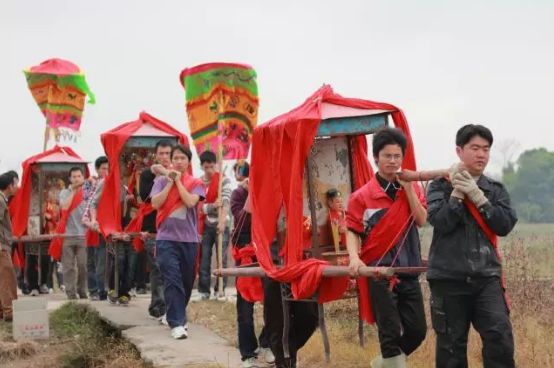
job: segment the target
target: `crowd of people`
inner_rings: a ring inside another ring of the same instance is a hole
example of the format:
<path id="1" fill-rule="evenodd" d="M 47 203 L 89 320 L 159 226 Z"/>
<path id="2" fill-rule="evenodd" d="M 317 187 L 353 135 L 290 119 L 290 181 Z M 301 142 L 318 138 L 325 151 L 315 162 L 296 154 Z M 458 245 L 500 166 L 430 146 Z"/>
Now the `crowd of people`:
<path id="1" fill-rule="evenodd" d="M 25 269 L 16 274 L 10 255 L 13 250 L 8 200 L 17 191 L 19 177 L 12 171 L 0 175 L 0 317 L 9 321 L 12 316 L 11 302 L 17 297 L 17 284 L 24 294 L 36 295 L 53 290 L 54 275 L 68 299 L 108 300 L 112 304 L 127 305 L 135 293 L 146 293 L 147 279 L 151 289 L 150 316 L 169 326 L 171 336 L 176 339 L 188 338 L 187 306 L 198 274 L 198 290 L 203 301 L 226 290 L 226 280 L 222 283 L 223 291 L 211 283 L 212 254 L 219 236 L 223 236 L 223 265 L 227 266 L 228 246 L 240 248 L 251 244 L 251 220 L 249 200 L 249 164 L 239 161 L 232 170 L 239 185 L 232 191 L 230 178 L 218 171 L 217 156 L 206 150 L 199 157 L 203 173 L 199 179 L 190 175 L 191 149 L 162 139 L 155 146 L 156 164 L 141 171 L 138 184 L 132 192 L 121 184 L 122 227 L 128 229 L 140 219 L 140 237 L 118 239 L 117 259 L 106 255 L 106 240 L 101 233 L 97 215 L 109 169 L 107 158 L 102 156 L 95 161 L 96 177 L 87 180 L 82 169 L 76 166 L 69 171 L 69 186 L 59 194 L 60 213 L 57 231 L 66 235 L 61 252 L 61 260 L 29 256 Z M 348 250 L 350 276 L 357 277 L 362 266 L 418 267 L 423 266 L 418 228 L 428 222 L 434 227 L 426 277 L 430 283 L 432 326 L 437 335 L 436 367 L 467 367 L 467 343 L 469 327 L 472 323 L 482 337 L 484 367 L 514 367 L 514 345 L 499 256 L 496 252 L 496 236 L 505 236 L 514 228 L 517 218 L 503 184 L 484 175 L 493 141 L 491 130 L 479 125 L 465 125 L 456 134 L 456 152 L 461 160 L 450 168 L 448 177 L 433 181 L 426 194 L 418 184 L 404 180 L 399 176 L 408 143 L 400 130 L 384 128 L 373 136 L 373 156 L 377 171 L 370 181 L 351 195 L 345 212 L 341 191 L 332 188 L 325 193 L 333 239 Z M 284 322 L 281 284 L 267 277 L 263 279 L 264 299 L 264 325 L 259 336 L 255 334 L 254 305 L 237 291 L 236 303 L 238 343 L 244 367 L 256 367 L 261 360 L 279 367 L 295 367 L 298 353 L 318 326 L 318 310 L 315 303 L 291 302 L 288 356 L 284 356 L 283 337 Z M 377 327 L 381 354 L 370 363 L 373 368 L 405 367 L 407 357 L 422 344 L 427 332 L 423 298 L 418 275 L 407 273 L 388 279 L 369 279 L 367 295 Z M 400 223 L 408 224 L 392 246 L 378 253 L 366 251 Z M 280 252 L 286 230 L 279 220 L 277 236 L 270 247 L 275 264 L 282 264 Z M 120 275 L 116 289 L 114 273 L 116 261 Z M 42 262 L 43 275 L 38 275 L 38 262 Z M 131 203 L 139 204 L 133 213 Z"/>

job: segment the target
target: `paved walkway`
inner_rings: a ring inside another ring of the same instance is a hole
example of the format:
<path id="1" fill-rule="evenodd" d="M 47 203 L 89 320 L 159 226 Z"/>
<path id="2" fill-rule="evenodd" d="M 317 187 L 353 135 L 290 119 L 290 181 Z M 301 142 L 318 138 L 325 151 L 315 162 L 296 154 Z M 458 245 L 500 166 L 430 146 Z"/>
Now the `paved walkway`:
<path id="1" fill-rule="evenodd" d="M 143 359 L 155 367 L 209 367 L 236 368 L 241 367 L 240 355 L 237 349 L 231 345 L 225 340 L 203 326 L 189 323 L 189 338 L 184 340 L 175 340 L 171 338 L 169 327 L 160 325 L 156 320 L 149 318 L 147 312 L 150 299 L 150 295 L 140 295 L 133 299 L 129 306 L 124 307 L 111 305 L 104 301 L 98 302 L 80 301 L 90 305 L 97 310 L 103 319 L 115 327 L 121 330 L 124 337 L 137 347 Z M 58 308 L 66 302 L 65 296 L 61 294 L 48 295 L 48 310 L 52 311 Z M 228 287 L 227 294 L 234 295 L 235 291 Z M 198 300 L 199 296 L 196 292 L 191 299 Z M 24 295 L 22 298 L 31 298 Z"/>

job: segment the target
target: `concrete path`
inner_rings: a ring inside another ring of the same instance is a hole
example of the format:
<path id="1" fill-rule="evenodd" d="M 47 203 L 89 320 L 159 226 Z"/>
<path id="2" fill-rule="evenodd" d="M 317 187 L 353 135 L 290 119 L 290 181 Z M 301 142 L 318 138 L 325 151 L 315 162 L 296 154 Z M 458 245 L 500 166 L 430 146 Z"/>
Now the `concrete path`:
<path id="1" fill-rule="evenodd" d="M 103 301 L 96 302 L 80 301 L 96 309 L 104 320 L 122 331 L 123 336 L 136 346 L 144 360 L 156 367 L 205 367 L 237 368 L 242 366 L 238 349 L 232 346 L 225 340 L 203 326 L 193 324 L 189 324 L 189 338 L 184 340 L 175 340 L 171 338 L 169 328 L 160 324 L 148 316 L 148 307 L 151 295 L 139 295 L 131 301 L 129 306 L 115 306 Z M 52 311 L 58 308 L 67 301 L 63 294 L 48 295 L 48 310 Z M 234 295 L 235 291 L 228 287 L 227 294 Z M 199 296 L 196 292 L 192 298 L 199 301 Z M 26 295 L 21 298 L 31 298 Z"/>

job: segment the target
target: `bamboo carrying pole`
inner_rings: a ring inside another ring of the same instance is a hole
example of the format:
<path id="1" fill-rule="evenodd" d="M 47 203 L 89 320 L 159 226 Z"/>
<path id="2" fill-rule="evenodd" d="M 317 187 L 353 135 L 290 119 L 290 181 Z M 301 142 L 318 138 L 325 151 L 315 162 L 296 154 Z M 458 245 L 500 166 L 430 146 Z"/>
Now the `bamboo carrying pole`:
<path id="1" fill-rule="evenodd" d="M 426 272 L 427 268 L 425 267 L 371 267 L 367 266 L 359 268 L 359 276 L 373 278 L 386 277 L 390 277 L 396 274 L 417 274 Z M 261 267 L 238 267 L 236 268 L 220 268 L 213 271 L 213 274 L 219 277 L 226 276 L 251 277 L 265 277 L 266 275 L 264 271 Z M 323 277 L 342 277 L 350 275 L 348 266 L 341 266 L 329 265 L 324 267 L 322 273 Z"/>
<path id="2" fill-rule="evenodd" d="M 405 170 L 398 173 L 399 180 L 410 181 L 428 181 L 438 179 L 443 177 L 447 177 L 449 174 L 449 169 L 443 169 L 439 170 L 419 171 Z"/>
<path id="3" fill-rule="evenodd" d="M 77 235 L 55 234 L 43 234 L 41 235 L 26 235 L 18 237 L 11 238 L 11 242 L 35 242 L 48 241 L 56 238 L 71 239 L 85 239 L 84 235 Z"/>
<path id="4" fill-rule="evenodd" d="M 222 190 L 224 177 L 223 176 L 223 145 L 221 141 L 218 147 L 217 159 L 218 163 L 218 171 L 220 175 L 218 186 L 218 201 L 222 202 Z M 217 243 L 217 264 L 219 269 L 223 269 L 223 232 L 218 232 Z M 218 286 L 218 297 L 224 297 L 223 284 L 223 277 L 219 276 L 217 280 Z M 219 116 L 218 117 L 218 128 L 219 130 L 220 117 L 223 112 L 224 106 L 224 97 L 222 92 L 220 92 Z M 219 227 L 219 222 L 225 220 L 223 217 L 224 213 L 223 206 L 221 206 L 218 211 L 218 229 Z"/>
<path id="5" fill-rule="evenodd" d="M 49 241 L 56 238 L 71 239 L 83 239 L 86 237 L 83 235 L 53 234 L 42 234 L 40 235 L 26 235 L 18 237 L 14 237 L 9 240 L 13 243 L 18 242 L 34 242 Z M 137 237 L 141 237 L 143 233 L 139 232 L 131 232 L 127 233 L 124 232 L 120 233 L 114 233 L 110 235 L 110 240 L 120 240 L 127 241 Z"/>
<path id="6" fill-rule="evenodd" d="M 46 151 L 50 135 L 50 130 L 48 125 L 46 125 L 44 133 L 43 150 L 43 152 Z"/>
<path id="7" fill-rule="evenodd" d="M 361 267 L 358 274 L 363 277 L 390 277 L 399 273 L 412 273 L 414 274 L 426 272 L 426 267 Z M 406 181 L 428 181 L 448 176 L 450 170 L 446 169 L 439 170 L 419 171 L 404 170 L 398 174 L 399 178 Z M 261 267 L 222 268 L 222 262 L 219 262 L 219 269 L 214 270 L 213 274 L 219 277 L 227 276 L 250 277 L 263 277 L 267 276 Z M 342 277 L 350 275 L 349 270 L 347 266 L 339 266 L 329 265 L 324 267 L 323 272 L 323 277 Z"/>

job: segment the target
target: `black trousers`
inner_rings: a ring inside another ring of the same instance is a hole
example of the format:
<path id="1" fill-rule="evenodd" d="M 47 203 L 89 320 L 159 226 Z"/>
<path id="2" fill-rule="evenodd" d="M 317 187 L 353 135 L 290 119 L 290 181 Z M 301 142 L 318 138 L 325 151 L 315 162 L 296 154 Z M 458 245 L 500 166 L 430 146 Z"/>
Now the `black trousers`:
<path id="1" fill-rule="evenodd" d="M 135 275 L 133 285 L 137 289 L 146 289 L 147 271 L 147 255 L 145 250 L 135 254 L 136 255 Z"/>
<path id="2" fill-rule="evenodd" d="M 239 349 L 243 360 L 256 356 L 255 352 L 259 347 L 266 348 L 270 347 L 268 334 L 265 326 L 263 327 L 259 337 L 256 337 L 254 319 L 254 303 L 245 300 L 237 288 L 237 297 L 236 304 L 237 316 Z M 250 232 L 237 233 L 233 239 L 234 245 L 240 248 L 250 243 L 251 239 Z M 236 266 L 240 266 L 240 261 L 236 261 Z M 256 260 L 254 256 L 254 263 Z"/>
<path id="3" fill-rule="evenodd" d="M 369 279 L 369 288 L 372 307 L 378 330 L 381 353 L 384 358 L 391 358 L 402 353 L 409 355 L 419 347 L 425 338 L 427 329 L 425 317 L 423 299 L 418 278 L 403 279 L 390 290 L 389 281 L 385 279 L 381 280 Z"/>
<path id="4" fill-rule="evenodd" d="M 157 318 L 163 316 L 166 312 L 166 306 L 164 296 L 164 284 L 163 277 L 156 259 L 156 243 L 155 239 L 149 239 L 145 241 L 145 247 L 147 256 L 148 264 L 150 267 L 150 277 L 151 297 L 151 301 L 149 307 L 149 314 L 152 316 Z"/>
<path id="5" fill-rule="evenodd" d="M 30 290 L 36 289 L 39 290 L 39 286 L 47 284 L 49 271 L 50 256 L 44 254 L 40 256 L 40 276 L 39 273 L 39 255 L 27 255 L 27 260 L 26 264 L 27 268 L 27 276 L 28 286 Z"/>
<path id="6" fill-rule="evenodd" d="M 129 292 L 133 285 L 136 263 L 137 254 L 130 242 L 119 242 L 114 246 L 118 247 L 117 252 L 118 255 L 119 291 L 118 297 L 125 296 L 130 297 Z M 109 263 L 109 279 L 108 285 L 110 290 L 115 289 L 115 259 L 114 255 L 110 254 L 108 259 Z"/>
<path id="7" fill-rule="evenodd" d="M 259 337 L 256 338 L 254 320 L 254 303 L 248 301 L 243 298 L 237 289 L 236 311 L 237 309 L 238 337 L 239 349 L 241 354 L 242 360 L 253 357 L 257 355 L 255 351 L 260 347 L 264 348 L 268 348 L 270 347 L 268 334 L 265 325 L 261 331 Z"/>
<path id="8" fill-rule="evenodd" d="M 470 324 L 477 330 L 481 337 L 483 345 L 482 351 L 484 368 L 503 368 L 514 367 L 514 346 L 512 328 L 502 286 L 499 278 L 494 277 L 462 281 L 430 280 L 432 324 L 437 336 L 436 355 L 436 368 L 468 368 L 467 355 L 467 343 Z"/>
<path id="9" fill-rule="evenodd" d="M 48 276 L 47 281 L 47 285 L 49 289 L 53 289 L 54 287 L 54 281 L 53 276 L 55 272 L 56 276 L 58 286 L 60 289 L 63 284 L 64 286 L 63 277 L 63 273 L 61 269 L 61 262 L 54 261 L 53 259 L 50 259 L 49 264 Z"/>
<path id="10" fill-rule="evenodd" d="M 269 338 L 270 347 L 275 357 L 276 368 L 287 367 L 295 367 L 297 354 L 298 350 L 302 348 L 314 332 L 318 325 L 318 308 L 316 303 L 304 302 L 290 302 L 290 319 L 289 344 L 290 360 L 286 361 L 284 355 L 282 340 L 284 323 L 281 290 L 280 283 L 268 278 L 263 278 L 264 290 L 264 322 Z"/>

